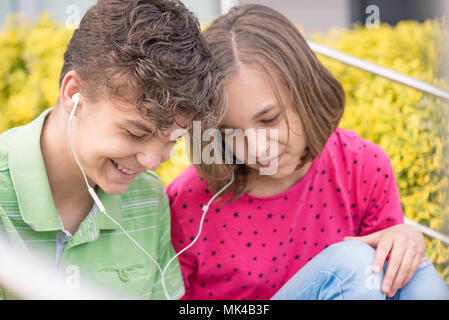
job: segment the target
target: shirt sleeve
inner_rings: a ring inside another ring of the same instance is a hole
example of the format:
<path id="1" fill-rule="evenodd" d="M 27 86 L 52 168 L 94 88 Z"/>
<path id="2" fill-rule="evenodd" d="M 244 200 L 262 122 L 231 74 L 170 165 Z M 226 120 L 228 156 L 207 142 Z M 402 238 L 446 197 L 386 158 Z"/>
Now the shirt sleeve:
<path id="1" fill-rule="evenodd" d="M 176 199 L 178 196 L 178 194 L 170 184 L 167 188 L 167 193 L 170 200 L 171 205 L 172 221 L 172 228 L 171 232 L 172 240 L 173 245 L 176 252 L 179 252 L 192 242 L 192 239 L 186 235 L 186 224 L 183 225 L 182 221 L 180 221 L 181 217 L 177 214 L 177 203 Z M 190 283 L 196 272 L 197 266 L 195 257 L 192 255 L 192 250 L 188 250 L 179 256 L 178 257 L 184 282 L 185 290 L 185 294 L 182 299 L 188 299 L 192 296 L 191 287 Z"/>
<path id="2" fill-rule="evenodd" d="M 360 196 L 360 200 L 364 208 L 364 213 L 359 230 L 359 236 L 366 235 L 404 222 L 404 217 L 393 169 L 388 156 L 380 147 L 373 143 L 367 142 L 364 154 L 364 162 L 361 176 L 360 187 L 361 191 Z"/>
<path id="3" fill-rule="evenodd" d="M 5 230 L 3 225 L 2 218 L 4 214 L 4 212 L 1 206 L 0 207 L 0 241 L 4 242 L 6 239 Z M 2 287 L 0 287 L 0 300 L 5 300 L 5 296 Z"/>
<path id="4" fill-rule="evenodd" d="M 5 241 L 7 239 L 6 236 L 6 231 L 3 220 L 4 220 L 4 217 L 6 217 L 6 214 L 5 214 L 3 209 L 0 205 L 0 241 Z"/>
<path id="5" fill-rule="evenodd" d="M 168 293 L 171 299 L 178 299 L 182 297 L 185 291 L 181 273 L 178 258 L 173 259 L 175 253 L 171 241 L 171 222 L 169 201 L 167 195 L 161 186 L 162 191 L 159 214 L 160 215 L 159 232 L 159 243 L 158 262 L 162 269 L 164 271 L 168 263 L 170 263 L 167 268 L 164 275 L 165 285 Z M 162 285 L 161 274 L 158 269 L 154 280 L 152 299 L 161 300 L 167 299 Z"/>

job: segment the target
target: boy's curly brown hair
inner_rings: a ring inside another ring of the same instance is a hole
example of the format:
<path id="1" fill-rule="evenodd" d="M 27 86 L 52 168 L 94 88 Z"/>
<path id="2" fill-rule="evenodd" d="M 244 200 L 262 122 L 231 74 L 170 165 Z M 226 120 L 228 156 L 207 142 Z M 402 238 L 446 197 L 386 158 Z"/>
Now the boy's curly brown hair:
<path id="1" fill-rule="evenodd" d="M 68 71 L 75 70 L 84 82 L 80 90 L 87 99 L 97 100 L 105 93 L 135 105 L 140 114 L 155 125 L 158 131 L 168 130 L 176 121 L 175 116 L 187 117 L 189 123 L 194 120 L 209 120 L 202 123 L 206 126 L 213 126 L 219 115 L 217 104 L 221 99 L 219 74 L 201 32 L 199 23 L 195 16 L 178 0 L 99 0 L 97 4 L 90 8 L 81 20 L 79 27 L 75 30 L 64 55 L 64 62 L 60 77 L 60 84 Z"/>

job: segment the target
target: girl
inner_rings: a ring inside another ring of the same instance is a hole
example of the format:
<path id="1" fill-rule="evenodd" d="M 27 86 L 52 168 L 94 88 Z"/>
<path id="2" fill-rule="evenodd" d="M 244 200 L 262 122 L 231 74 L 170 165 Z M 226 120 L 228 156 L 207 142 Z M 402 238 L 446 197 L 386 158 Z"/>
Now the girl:
<path id="1" fill-rule="evenodd" d="M 344 109 L 344 93 L 340 84 L 320 63 L 294 25 L 276 11 L 260 5 L 250 5 L 236 8 L 216 20 L 205 32 L 205 37 L 222 70 L 227 101 L 225 113 L 219 128 L 226 137 L 236 129 L 246 132 L 250 129 L 276 129 L 277 142 L 270 135 L 266 140 L 264 153 L 259 150 L 255 139 L 244 136 L 244 148 L 229 147 L 241 164 L 201 164 L 189 167 L 167 187 L 172 209 L 172 239 L 175 250 L 179 251 L 194 240 L 203 214 L 200 208 L 208 203 L 212 195 L 235 178 L 219 202 L 212 203 L 197 242 L 179 257 L 186 288 L 184 299 L 382 299 L 386 296 L 405 299 L 434 298 L 449 298 L 448 289 L 429 261 L 423 258 L 425 246 L 422 235 L 416 230 L 403 224 L 403 215 L 393 172 L 387 155 L 376 145 L 363 139 L 355 132 L 337 128 Z M 261 174 L 261 169 L 276 168 L 273 174 Z M 273 155 L 263 156 L 276 146 L 278 151 Z M 384 264 L 388 254 L 390 262 Z M 256 159 L 255 163 L 250 161 L 251 156 Z"/>

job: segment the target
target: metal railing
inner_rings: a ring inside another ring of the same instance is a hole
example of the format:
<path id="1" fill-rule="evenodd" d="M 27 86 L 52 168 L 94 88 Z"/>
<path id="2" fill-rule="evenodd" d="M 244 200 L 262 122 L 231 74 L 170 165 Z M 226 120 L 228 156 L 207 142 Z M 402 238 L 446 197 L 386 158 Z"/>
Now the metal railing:
<path id="1" fill-rule="evenodd" d="M 346 64 L 391 80 L 405 85 L 446 100 L 449 100 L 449 92 L 427 83 L 405 75 L 395 71 L 361 59 L 314 42 L 308 41 L 308 43 L 311 48 L 315 52 Z"/>
<path id="2" fill-rule="evenodd" d="M 334 49 L 329 48 L 320 44 L 309 41 L 307 42 L 314 52 L 348 65 L 371 73 L 421 91 L 426 93 L 449 101 L 449 92 L 427 83 L 405 75 L 395 71 L 361 59 Z M 449 245 L 449 236 L 436 231 L 426 226 L 420 224 L 405 217 L 405 223 L 412 225 L 419 229 L 424 234 L 429 237 L 435 238 Z"/>

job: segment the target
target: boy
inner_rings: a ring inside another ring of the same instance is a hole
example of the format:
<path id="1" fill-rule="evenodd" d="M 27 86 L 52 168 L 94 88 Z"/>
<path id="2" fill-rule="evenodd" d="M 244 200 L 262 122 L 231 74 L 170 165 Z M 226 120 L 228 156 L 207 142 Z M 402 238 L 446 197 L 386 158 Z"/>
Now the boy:
<path id="1" fill-rule="evenodd" d="M 163 269 L 174 253 L 170 241 L 170 208 L 162 184 L 156 175 L 147 170 L 156 170 L 160 163 L 168 159 L 173 145 L 169 132 L 181 126 L 186 127 L 194 120 L 214 118 L 212 103 L 217 98 L 216 85 L 218 75 L 196 19 L 178 0 L 101 0 L 88 11 L 75 31 L 65 53 L 60 80 L 60 96 L 55 107 L 45 111 L 30 124 L 12 129 L 0 135 L 0 229 L 11 242 L 20 243 L 32 251 L 40 250 L 51 256 L 61 268 L 80 268 L 81 286 L 85 277 L 91 277 L 137 298 L 165 299 L 182 297 L 184 289 L 177 259 L 170 264 L 162 282 L 159 267 L 126 236 L 131 236 Z M 86 184 L 92 187 L 104 206 L 110 218 L 98 206 L 89 192 Z M 9 298 L 8 292 L 0 291 L 0 297 Z M 72 97 L 79 99 L 74 111 L 75 101 Z M 69 139 L 68 129 L 73 139 Z M 117 224 L 122 225 L 126 233 Z"/>

